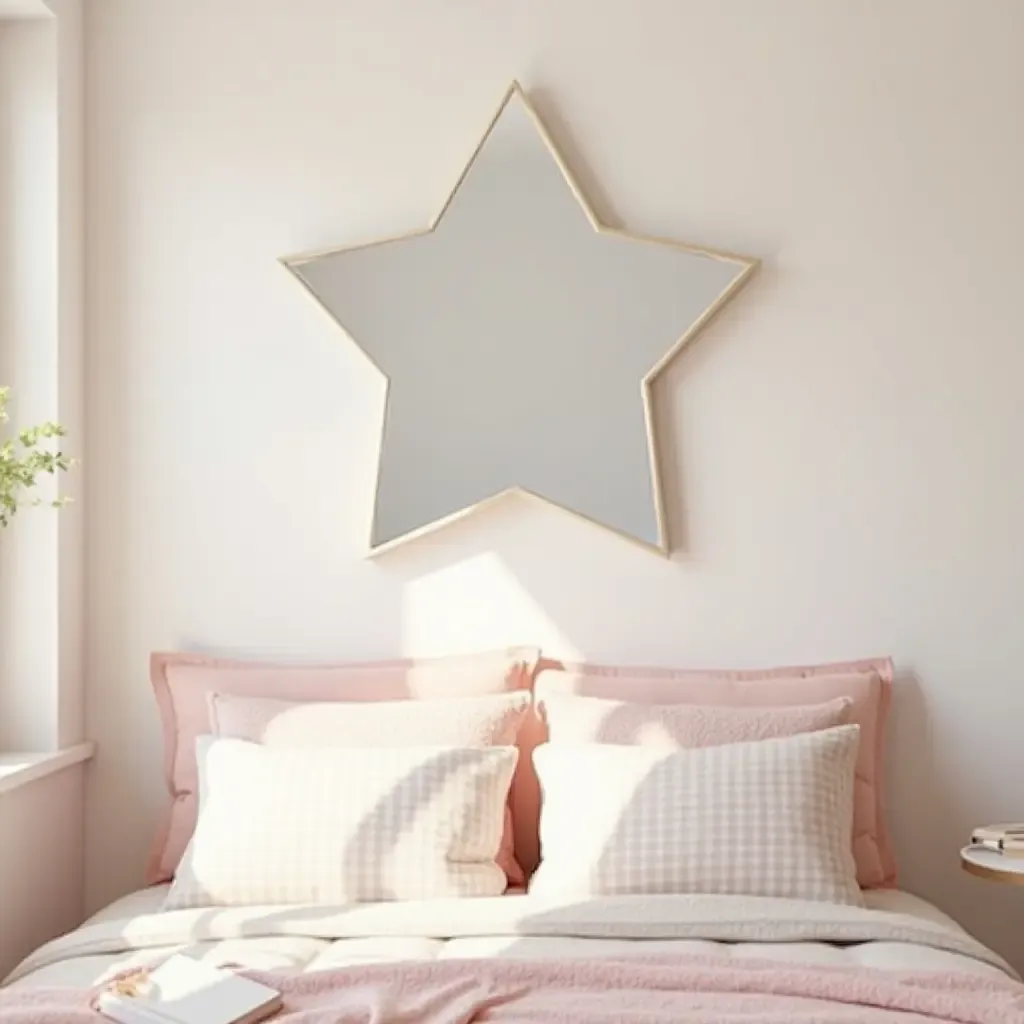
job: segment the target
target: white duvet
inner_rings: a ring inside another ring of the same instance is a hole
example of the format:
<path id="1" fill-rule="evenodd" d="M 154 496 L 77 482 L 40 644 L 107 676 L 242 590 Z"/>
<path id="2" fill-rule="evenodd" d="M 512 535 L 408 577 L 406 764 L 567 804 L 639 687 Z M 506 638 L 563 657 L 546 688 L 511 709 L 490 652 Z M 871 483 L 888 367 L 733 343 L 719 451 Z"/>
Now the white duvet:
<path id="1" fill-rule="evenodd" d="M 935 907 L 905 892 L 869 892 L 867 909 L 796 900 L 722 896 L 610 897 L 575 903 L 523 894 L 489 898 L 317 907 L 306 906 L 191 909 L 163 912 L 158 909 L 167 888 L 160 886 L 137 892 L 112 904 L 72 932 L 41 947 L 18 966 L 3 983 L 12 986 L 90 986 L 123 969 L 156 963 L 173 952 L 187 952 L 212 962 L 259 970 L 317 971 L 358 963 L 432 959 L 596 957 L 629 955 L 715 953 L 732 957 L 772 958 L 791 963 L 857 965 L 881 969 L 957 971 L 1018 977 L 1010 967 Z"/>

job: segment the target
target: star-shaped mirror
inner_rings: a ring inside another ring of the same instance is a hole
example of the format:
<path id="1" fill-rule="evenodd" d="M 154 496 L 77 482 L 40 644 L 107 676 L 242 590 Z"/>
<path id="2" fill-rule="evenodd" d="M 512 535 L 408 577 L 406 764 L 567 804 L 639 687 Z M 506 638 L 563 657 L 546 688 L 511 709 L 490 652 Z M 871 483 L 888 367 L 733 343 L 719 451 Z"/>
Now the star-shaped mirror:
<path id="1" fill-rule="evenodd" d="M 401 237 L 287 258 L 282 261 L 376 365 L 388 382 L 370 550 L 376 553 L 439 528 L 510 492 L 525 492 L 667 554 L 669 546 L 651 404 L 652 380 L 746 281 L 758 262 L 751 258 L 631 234 L 600 225 L 524 92 L 514 82 L 438 216 L 429 227 Z"/>

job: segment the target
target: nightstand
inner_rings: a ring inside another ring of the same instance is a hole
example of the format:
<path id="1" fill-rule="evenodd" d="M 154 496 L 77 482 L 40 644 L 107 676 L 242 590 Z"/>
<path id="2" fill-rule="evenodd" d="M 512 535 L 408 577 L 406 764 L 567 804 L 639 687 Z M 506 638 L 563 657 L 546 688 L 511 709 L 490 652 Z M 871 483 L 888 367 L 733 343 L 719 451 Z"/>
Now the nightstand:
<path id="1" fill-rule="evenodd" d="M 961 863 L 964 870 L 978 877 L 999 882 L 1024 886 L 1024 857 L 1008 857 L 1003 854 L 988 850 L 969 847 L 965 847 L 960 851 Z"/>

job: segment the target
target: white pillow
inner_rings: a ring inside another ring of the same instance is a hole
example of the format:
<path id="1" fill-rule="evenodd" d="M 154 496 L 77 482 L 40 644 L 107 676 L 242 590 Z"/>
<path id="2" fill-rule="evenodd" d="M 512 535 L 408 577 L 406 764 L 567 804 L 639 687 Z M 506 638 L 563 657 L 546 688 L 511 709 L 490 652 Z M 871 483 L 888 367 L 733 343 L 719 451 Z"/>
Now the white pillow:
<path id="1" fill-rule="evenodd" d="M 506 888 L 506 875 L 495 863 L 503 828 L 507 796 L 518 755 L 515 747 L 275 748 L 237 739 L 206 737 L 198 738 L 199 812 L 197 825 L 162 908 L 271 904 L 339 904 L 348 902 L 500 895 Z"/>
<path id="2" fill-rule="evenodd" d="M 530 883 L 530 892 L 572 898 L 619 894 L 705 893 L 798 898 L 863 906 L 851 849 L 854 776 L 859 726 L 847 725 L 797 736 L 687 750 L 609 745 L 540 745 L 532 755 L 543 793 L 540 824 L 541 862 Z"/>

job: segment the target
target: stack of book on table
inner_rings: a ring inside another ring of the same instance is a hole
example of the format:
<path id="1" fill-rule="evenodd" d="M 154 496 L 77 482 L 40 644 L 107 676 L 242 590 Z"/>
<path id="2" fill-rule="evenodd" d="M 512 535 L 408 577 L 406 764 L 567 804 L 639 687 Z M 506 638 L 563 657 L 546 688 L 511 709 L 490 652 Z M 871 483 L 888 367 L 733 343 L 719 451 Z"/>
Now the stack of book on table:
<path id="1" fill-rule="evenodd" d="M 974 828 L 971 836 L 970 849 L 982 849 L 1002 854 L 1008 857 L 1024 857 L 1024 823 L 1005 823 Z"/>

